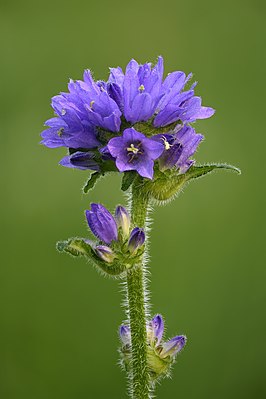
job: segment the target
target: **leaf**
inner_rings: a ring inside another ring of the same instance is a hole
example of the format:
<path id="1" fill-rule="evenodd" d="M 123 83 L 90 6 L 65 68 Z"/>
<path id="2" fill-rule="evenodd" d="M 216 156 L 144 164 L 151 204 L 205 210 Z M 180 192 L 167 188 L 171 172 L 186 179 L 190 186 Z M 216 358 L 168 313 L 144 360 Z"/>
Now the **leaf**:
<path id="1" fill-rule="evenodd" d="M 149 181 L 145 182 L 145 186 L 144 187 L 147 193 L 149 193 L 156 201 L 163 202 L 172 199 L 184 187 L 186 183 L 192 179 L 200 178 L 207 174 L 212 172 L 216 169 L 226 169 L 231 170 L 240 174 L 242 172 L 234 166 L 226 164 L 204 164 L 206 165 L 192 166 L 185 174 L 179 174 L 177 170 L 167 170 L 164 172 L 157 170 L 155 174 L 154 180 Z"/>
<path id="2" fill-rule="evenodd" d="M 86 183 L 83 188 L 83 192 L 86 193 L 87 193 L 92 189 L 93 189 L 96 183 L 101 176 L 103 176 L 104 175 L 100 172 L 93 172 L 90 177 Z"/>
<path id="3" fill-rule="evenodd" d="M 225 169 L 233 171 L 239 174 L 241 174 L 241 170 L 238 168 L 232 165 L 226 164 L 218 164 L 214 163 L 212 164 L 208 164 L 196 166 L 192 166 L 185 175 L 187 176 L 188 180 L 201 177 L 206 174 L 210 173 L 216 169 Z"/>
<path id="4" fill-rule="evenodd" d="M 126 171 L 128 172 L 124 172 L 122 179 L 121 190 L 123 191 L 127 191 L 132 184 L 135 179 L 137 175 L 138 174 L 134 171 Z"/>

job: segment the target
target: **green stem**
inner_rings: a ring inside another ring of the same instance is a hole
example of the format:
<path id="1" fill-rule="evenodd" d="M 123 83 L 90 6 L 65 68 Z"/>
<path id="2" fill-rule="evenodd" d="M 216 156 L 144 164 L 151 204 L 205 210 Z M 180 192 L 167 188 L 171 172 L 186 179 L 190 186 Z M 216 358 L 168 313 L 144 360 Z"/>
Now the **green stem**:
<path id="1" fill-rule="evenodd" d="M 132 351 L 131 374 L 131 391 L 133 399 L 149 399 L 150 386 L 147 362 L 147 331 L 146 333 L 147 316 L 146 312 L 147 304 L 145 296 L 145 274 L 144 265 L 140 263 L 127 272 L 127 285 L 128 307 L 128 311 L 130 323 Z M 145 227 L 147 216 L 149 198 L 141 190 L 137 182 L 132 187 L 131 212 L 132 223 L 134 227 Z"/>

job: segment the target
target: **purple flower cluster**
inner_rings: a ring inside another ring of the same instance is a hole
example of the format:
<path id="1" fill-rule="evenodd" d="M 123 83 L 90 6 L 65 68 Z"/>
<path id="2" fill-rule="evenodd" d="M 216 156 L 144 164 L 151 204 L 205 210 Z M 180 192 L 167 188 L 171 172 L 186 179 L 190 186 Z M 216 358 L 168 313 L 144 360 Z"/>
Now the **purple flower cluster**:
<path id="1" fill-rule="evenodd" d="M 130 227 L 130 218 L 127 211 L 124 207 L 120 206 L 117 207 L 115 213 L 115 218 L 102 204 L 91 203 L 91 210 L 86 210 L 85 213 L 88 224 L 92 232 L 102 244 L 95 246 L 95 251 L 100 258 L 106 262 L 111 263 L 114 259 L 116 255 L 112 248 L 110 246 L 113 242 L 117 242 L 121 241 L 122 246 L 127 240 L 126 250 L 133 255 L 137 252 L 140 247 L 142 247 L 145 241 L 145 234 L 142 228 L 135 227 L 129 235 Z"/>
<path id="2" fill-rule="evenodd" d="M 163 341 L 164 327 L 164 322 L 162 316 L 158 313 L 149 323 L 147 327 L 147 332 L 148 342 L 150 347 L 154 349 L 156 354 L 162 359 L 170 358 L 171 359 L 175 357 L 184 347 L 186 343 L 186 337 L 183 335 L 179 335 L 167 341 Z M 121 325 L 119 331 L 119 333 L 123 348 L 131 345 L 131 335 L 130 328 L 125 325 Z"/>
<path id="3" fill-rule="evenodd" d="M 192 76 L 179 71 L 171 73 L 163 80 L 163 58 L 159 56 L 157 64 L 153 67 L 148 63 L 141 65 L 134 60 L 130 61 L 124 73 L 121 68 L 111 68 L 108 82 L 94 80 L 89 70 L 85 70 L 83 80 L 71 81 L 68 86 L 69 92 L 53 97 L 52 106 L 57 116 L 48 120 L 45 124 L 48 128 L 42 132 L 42 143 L 48 147 L 52 148 L 64 146 L 71 149 L 71 154 L 63 158 L 61 165 L 74 168 L 83 169 L 100 170 L 102 163 L 107 160 L 113 161 L 120 172 L 135 170 L 142 176 L 152 180 L 154 161 L 158 160 L 161 170 L 177 167 L 180 173 L 185 173 L 192 164 L 191 157 L 202 139 L 189 124 L 199 119 L 209 118 L 215 111 L 211 108 L 202 106 L 200 97 L 194 94 L 195 83 L 187 91 L 185 87 Z M 149 132 L 147 137 L 147 125 Z"/>

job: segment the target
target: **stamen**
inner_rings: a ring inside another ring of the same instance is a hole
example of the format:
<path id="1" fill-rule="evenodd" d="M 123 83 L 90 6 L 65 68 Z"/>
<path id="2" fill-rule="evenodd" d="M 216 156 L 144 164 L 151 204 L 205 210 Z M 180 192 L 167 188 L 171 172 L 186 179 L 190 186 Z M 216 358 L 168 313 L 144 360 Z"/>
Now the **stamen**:
<path id="1" fill-rule="evenodd" d="M 127 151 L 130 153 L 133 153 L 134 155 L 138 153 L 139 152 L 139 148 L 137 148 L 133 145 L 135 144 L 130 144 L 130 147 L 127 147 Z"/>
<path id="2" fill-rule="evenodd" d="M 93 99 L 90 103 L 90 107 L 92 110 L 93 106 L 93 105 L 95 102 Z"/>
<path id="3" fill-rule="evenodd" d="M 64 131 L 64 129 L 62 126 L 57 132 L 58 136 L 61 137 Z"/>
<path id="4" fill-rule="evenodd" d="M 143 85 L 139 85 L 141 86 L 137 89 L 142 92 L 143 91 L 145 90 L 145 86 L 142 84 Z"/>
<path id="5" fill-rule="evenodd" d="M 172 146 L 167 140 L 164 136 L 160 139 L 162 139 L 165 147 L 165 150 L 169 150 Z"/>

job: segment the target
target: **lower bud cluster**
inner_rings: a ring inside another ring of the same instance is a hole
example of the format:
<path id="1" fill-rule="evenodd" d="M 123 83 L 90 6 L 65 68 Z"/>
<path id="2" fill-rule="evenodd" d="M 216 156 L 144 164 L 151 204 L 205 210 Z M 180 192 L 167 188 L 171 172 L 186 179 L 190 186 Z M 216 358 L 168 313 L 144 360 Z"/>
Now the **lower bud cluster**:
<path id="1" fill-rule="evenodd" d="M 186 336 L 182 335 L 178 335 L 167 341 L 163 341 L 164 327 L 164 322 L 161 315 L 157 314 L 147 325 L 147 353 L 148 365 L 150 372 L 150 376 L 153 381 L 155 381 L 161 377 L 169 375 L 171 366 L 175 361 L 177 356 L 184 347 L 186 343 Z M 130 370 L 131 350 L 131 333 L 130 328 L 126 325 L 121 325 L 119 332 L 121 343 L 121 347 L 120 351 L 122 364 L 127 372 Z"/>
<path id="2" fill-rule="evenodd" d="M 91 209 L 85 212 L 88 224 L 92 232 L 100 241 L 100 243 L 95 245 L 93 248 L 97 256 L 103 261 L 111 265 L 115 260 L 119 260 L 129 267 L 136 262 L 137 257 L 143 254 L 144 249 L 145 235 L 143 229 L 136 227 L 131 230 L 131 226 L 129 214 L 125 208 L 121 206 L 117 206 L 114 217 L 102 204 L 91 203 Z"/>

